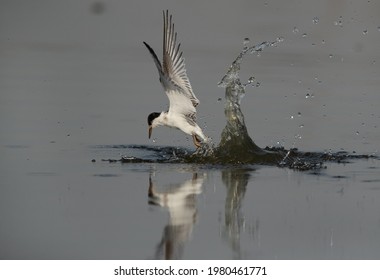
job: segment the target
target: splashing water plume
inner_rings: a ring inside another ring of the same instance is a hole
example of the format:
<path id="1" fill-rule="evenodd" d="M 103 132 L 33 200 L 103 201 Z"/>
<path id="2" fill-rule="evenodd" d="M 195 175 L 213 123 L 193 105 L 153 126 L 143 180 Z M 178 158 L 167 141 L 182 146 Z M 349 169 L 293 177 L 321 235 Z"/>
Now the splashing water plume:
<path id="1" fill-rule="evenodd" d="M 265 151 L 256 145 L 249 135 L 245 124 L 244 117 L 240 106 L 241 100 L 244 96 L 246 86 L 253 83 L 255 79 L 254 77 L 249 78 L 248 83 L 244 84 L 241 83 L 239 75 L 241 64 L 245 55 L 259 53 L 267 47 L 274 46 L 283 41 L 282 36 L 273 42 L 264 42 L 247 48 L 247 37 L 244 41 L 244 48 L 233 62 L 224 76 L 218 85 L 220 87 L 225 88 L 225 114 L 227 123 L 221 134 L 221 140 L 215 151 L 216 157 L 226 163 L 249 163 L 266 162 L 275 160 L 279 157 L 278 153 Z"/>

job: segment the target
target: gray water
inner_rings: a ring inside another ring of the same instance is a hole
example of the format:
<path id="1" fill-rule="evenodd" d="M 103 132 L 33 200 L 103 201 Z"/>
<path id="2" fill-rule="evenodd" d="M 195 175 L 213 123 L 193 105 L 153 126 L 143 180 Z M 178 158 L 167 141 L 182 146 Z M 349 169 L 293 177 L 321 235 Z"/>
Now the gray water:
<path id="1" fill-rule="evenodd" d="M 93 2 L 89 1 L 0 1 L 0 259 L 149 259 L 154 258 L 209 259 L 378 259 L 380 255 L 380 178 L 378 154 L 380 139 L 379 123 L 380 25 L 379 18 L 380 5 L 375 2 L 324 1 L 216 2 L 191 1 L 187 3 L 134 1 Z M 242 83 L 254 75 L 256 87 L 247 86 L 241 104 L 247 131 L 258 147 L 281 147 L 326 155 L 343 152 L 353 156 L 341 161 L 324 161 L 322 168 L 302 172 L 273 164 L 232 164 L 160 163 L 159 159 L 193 152 L 192 140 L 178 131 L 165 128 L 155 129 L 153 141 L 148 139 L 146 117 L 150 112 L 166 109 L 167 103 L 151 59 L 141 43 L 145 39 L 159 54 L 161 46 L 161 11 L 167 8 L 171 11 L 183 49 L 188 73 L 194 90 L 201 102 L 198 108 L 199 125 L 218 144 L 226 124 L 224 109 L 225 89 L 216 86 L 243 47 L 243 39 L 249 36 L 251 45 L 281 37 L 284 41 L 276 46 L 246 57 L 241 66 L 240 76 Z M 103 161 L 101 159 L 118 159 L 125 155 L 152 159 L 150 163 L 127 163 Z M 355 154 L 372 156 L 354 158 Z"/>

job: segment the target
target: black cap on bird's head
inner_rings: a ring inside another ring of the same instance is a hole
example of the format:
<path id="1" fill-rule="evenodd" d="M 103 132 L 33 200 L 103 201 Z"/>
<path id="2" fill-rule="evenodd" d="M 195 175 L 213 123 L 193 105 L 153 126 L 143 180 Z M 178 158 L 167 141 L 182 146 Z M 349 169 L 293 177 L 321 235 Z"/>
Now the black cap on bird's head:
<path id="1" fill-rule="evenodd" d="M 152 112 L 154 113 L 149 114 L 147 121 L 148 121 L 149 130 L 148 134 L 149 138 L 151 137 L 153 126 L 152 126 L 154 119 L 155 119 L 160 116 L 161 113 L 156 112 Z"/>

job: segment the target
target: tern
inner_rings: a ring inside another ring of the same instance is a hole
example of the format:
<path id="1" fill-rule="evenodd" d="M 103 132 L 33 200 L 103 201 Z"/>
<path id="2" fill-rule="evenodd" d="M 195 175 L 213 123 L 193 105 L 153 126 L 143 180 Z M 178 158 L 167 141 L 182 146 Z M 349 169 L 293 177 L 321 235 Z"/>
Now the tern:
<path id="1" fill-rule="evenodd" d="M 161 63 L 153 49 L 145 42 L 143 42 L 152 56 L 159 73 L 159 79 L 169 100 L 169 110 L 161 112 L 154 112 L 148 115 L 148 120 L 149 132 L 148 136 L 151 137 L 152 129 L 159 126 L 166 126 L 176 128 L 181 130 L 185 133 L 192 136 L 194 144 L 197 148 L 201 147 L 201 142 L 208 140 L 202 130 L 196 123 L 196 106 L 200 104 L 193 91 L 188 77 L 186 72 L 184 60 L 180 47 L 181 43 L 177 44 L 177 34 L 174 30 L 174 25 L 171 14 L 169 17 L 168 10 L 163 12 L 163 59 Z"/>

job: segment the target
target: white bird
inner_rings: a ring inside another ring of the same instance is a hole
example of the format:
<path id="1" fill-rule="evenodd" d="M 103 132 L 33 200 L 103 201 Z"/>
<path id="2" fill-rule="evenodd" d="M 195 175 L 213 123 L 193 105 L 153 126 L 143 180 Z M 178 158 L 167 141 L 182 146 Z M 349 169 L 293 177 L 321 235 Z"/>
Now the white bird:
<path id="1" fill-rule="evenodd" d="M 192 135 L 193 141 L 196 147 L 200 147 L 202 141 L 206 141 L 207 139 L 202 130 L 196 123 L 196 106 L 200 103 L 193 91 L 185 69 L 184 59 L 180 50 L 180 44 L 176 45 L 177 34 L 174 30 L 174 24 L 172 21 L 172 15 L 169 15 L 167 10 L 163 12 L 163 60 L 162 65 L 153 49 L 145 42 L 143 42 L 152 56 L 159 73 L 159 79 L 169 99 L 170 104 L 168 111 L 159 113 L 155 111 L 148 116 L 149 136 L 150 139 L 153 128 L 163 125 L 176 128 L 181 130 L 187 134 Z"/>

